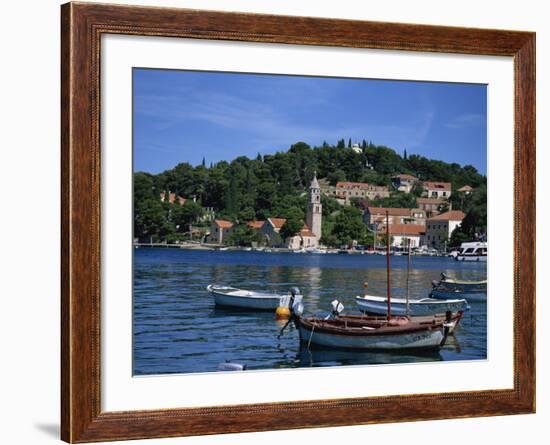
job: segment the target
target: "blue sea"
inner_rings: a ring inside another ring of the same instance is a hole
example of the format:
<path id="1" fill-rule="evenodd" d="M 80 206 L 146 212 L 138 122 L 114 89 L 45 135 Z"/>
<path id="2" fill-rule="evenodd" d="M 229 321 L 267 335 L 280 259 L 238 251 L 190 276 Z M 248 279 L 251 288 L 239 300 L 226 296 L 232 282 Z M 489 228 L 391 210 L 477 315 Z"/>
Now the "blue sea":
<path id="1" fill-rule="evenodd" d="M 210 372 L 216 372 L 220 363 L 227 361 L 245 364 L 248 369 L 274 369 L 308 367 L 487 359 L 487 326 L 486 303 L 472 303 L 455 334 L 439 352 L 366 352 L 308 349 L 300 346 L 297 331 L 290 325 L 281 338 L 276 338 L 283 324 L 270 312 L 240 311 L 216 307 L 206 288 L 207 284 L 215 283 L 253 290 L 287 293 L 290 287 L 297 286 L 304 296 L 305 315 L 325 315 L 329 313 L 331 300 L 338 299 L 345 304 L 345 313 L 359 313 L 353 298 L 364 293 L 363 282 L 369 282 L 369 294 L 386 295 L 386 257 L 373 255 L 308 254 L 232 251 L 207 251 L 160 248 L 134 249 L 133 320 L 133 375 Z M 428 297 L 432 280 L 437 280 L 442 272 L 459 279 L 486 279 L 486 263 L 466 263 L 443 257 L 413 257 L 409 281 L 411 298 Z M 405 296 L 407 256 L 391 257 L 391 274 L 392 296 Z"/>

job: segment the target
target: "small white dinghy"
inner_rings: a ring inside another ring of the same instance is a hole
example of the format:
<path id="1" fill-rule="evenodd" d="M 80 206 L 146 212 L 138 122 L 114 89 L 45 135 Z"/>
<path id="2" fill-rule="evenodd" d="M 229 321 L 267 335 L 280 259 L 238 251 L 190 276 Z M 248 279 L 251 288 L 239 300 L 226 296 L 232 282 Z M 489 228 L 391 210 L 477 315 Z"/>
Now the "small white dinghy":
<path id="1" fill-rule="evenodd" d="M 290 299 L 289 294 L 279 294 L 262 292 L 258 292 L 246 290 L 225 286 L 211 284 L 206 287 L 212 295 L 216 305 L 229 307 L 249 309 L 260 310 L 275 310 L 278 306 L 288 307 Z M 295 301 L 301 300 L 302 296 L 297 294 Z"/>
<path id="2" fill-rule="evenodd" d="M 407 315 L 416 316 L 422 316 L 440 314 L 450 311 L 454 313 L 468 309 L 468 305 L 466 299 L 450 299 L 446 300 L 431 298 L 409 299 L 409 310 L 407 313 L 407 300 L 404 298 L 399 298 L 391 297 L 391 313 L 398 316 L 403 316 Z M 371 314 L 382 315 L 387 315 L 388 302 L 387 297 L 366 295 L 362 296 L 356 296 L 355 301 L 361 311 Z"/>

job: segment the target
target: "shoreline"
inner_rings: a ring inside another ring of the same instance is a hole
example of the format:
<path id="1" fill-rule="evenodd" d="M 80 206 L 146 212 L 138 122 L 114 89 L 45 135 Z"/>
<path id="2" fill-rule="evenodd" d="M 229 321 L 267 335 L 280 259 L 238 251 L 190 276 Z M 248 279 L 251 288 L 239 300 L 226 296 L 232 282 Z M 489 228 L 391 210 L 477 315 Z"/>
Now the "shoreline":
<path id="1" fill-rule="evenodd" d="M 133 243 L 133 248 L 153 248 L 176 249 L 211 251 L 236 252 L 278 253 L 289 253 L 317 255 L 332 254 L 363 255 L 386 256 L 386 249 L 371 250 L 351 249 L 322 248 L 310 250 L 302 249 L 295 249 L 272 247 L 251 247 L 227 246 L 214 244 L 186 243 Z M 435 254 L 417 253 L 412 252 L 412 256 L 431 257 L 437 258 L 446 257 L 452 258 L 452 255 L 440 253 Z M 391 251 L 390 256 L 408 256 L 407 252 L 395 252 Z"/>

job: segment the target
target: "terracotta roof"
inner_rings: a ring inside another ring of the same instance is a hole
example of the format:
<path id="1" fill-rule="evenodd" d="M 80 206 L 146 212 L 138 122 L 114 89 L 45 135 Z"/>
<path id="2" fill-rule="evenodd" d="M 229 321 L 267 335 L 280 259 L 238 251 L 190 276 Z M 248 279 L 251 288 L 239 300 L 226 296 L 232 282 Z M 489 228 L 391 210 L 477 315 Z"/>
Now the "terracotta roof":
<path id="1" fill-rule="evenodd" d="M 449 191 L 451 190 L 451 183 L 445 182 L 436 182 L 424 181 L 423 183 L 423 187 L 431 190 L 435 189 Z"/>
<path id="2" fill-rule="evenodd" d="M 466 185 L 462 187 L 457 190 L 457 191 L 462 192 L 466 192 L 471 191 L 474 189 L 471 186 L 467 185 Z"/>
<path id="3" fill-rule="evenodd" d="M 425 232 L 426 228 L 424 225 L 410 224 L 391 224 L 389 232 L 394 235 L 419 235 Z"/>
<path id="4" fill-rule="evenodd" d="M 303 228 L 301 229 L 300 234 L 303 237 L 316 237 L 316 235 L 312 232 L 307 224 L 304 224 Z"/>
<path id="5" fill-rule="evenodd" d="M 286 221 L 286 219 L 284 218 L 268 218 L 268 219 L 274 227 L 279 229 L 283 226 Z"/>
<path id="6" fill-rule="evenodd" d="M 393 178 L 391 179 L 395 178 L 404 179 L 413 180 L 417 180 L 418 178 L 412 175 L 406 174 L 399 174 L 391 177 Z"/>
<path id="7" fill-rule="evenodd" d="M 223 228 L 229 228 L 233 227 L 234 223 L 230 221 L 217 219 L 213 221 L 218 227 Z"/>
<path id="8" fill-rule="evenodd" d="M 247 226 L 253 229 L 260 229 L 263 225 L 266 222 L 264 221 L 251 221 L 246 223 Z"/>
<path id="9" fill-rule="evenodd" d="M 429 219 L 429 221 L 440 221 L 444 220 L 461 221 L 464 219 L 465 215 L 462 211 L 456 210 L 452 210 L 447 212 L 446 212 Z"/>
<path id="10" fill-rule="evenodd" d="M 410 216 L 411 212 L 411 210 L 406 208 L 394 208 L 374 207 L 368 207 L 368 209 L 369 213 L 374 214 L 380 214 L 385 215 L 386 211 L 388 211 L 389 216 Z"/>
<path id="11" fill-rule="evenodd" d="M 418 205 L 425 204 L 442 204 L 447 201 L 445 201 L 441 199 L 435 198 L 417 198 L 416 200 Z"/>

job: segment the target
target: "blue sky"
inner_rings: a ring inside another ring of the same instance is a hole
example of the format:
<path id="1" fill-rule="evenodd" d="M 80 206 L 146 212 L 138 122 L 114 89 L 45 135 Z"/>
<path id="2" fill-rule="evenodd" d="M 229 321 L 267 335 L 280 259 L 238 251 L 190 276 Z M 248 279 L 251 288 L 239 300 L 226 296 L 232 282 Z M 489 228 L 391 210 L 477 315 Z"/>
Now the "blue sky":
<path id="1" fill-rule="evenodd" d="M 342 138 L 358 143 L 365 139 L 379 145 L 386 145 L 401 153 L 418 154 L 434 159 L 473 165 L 482 173 L 486 173 L 487 134 L 486 129 L 487 99 L 485 85 L 286 76 L 205 72 L 170 70 L 134 69 L 134 170 L 158 173 L 185 161 L 197 166 L 205 156 L 207 163 L 233 159 L 238 156 L 255 157 L 258 152 L 265 154 L 288 149 L 291 144 L 301 140 L 313 146 L 326 141 L 331 144 Z"/>

